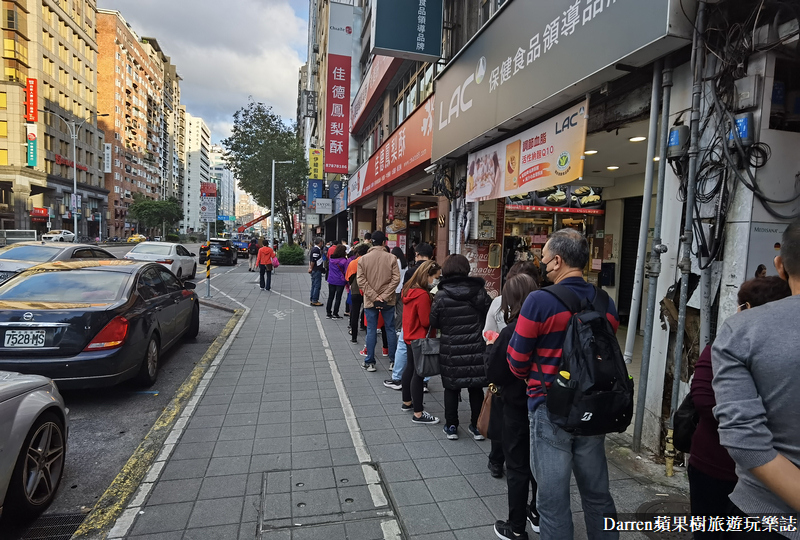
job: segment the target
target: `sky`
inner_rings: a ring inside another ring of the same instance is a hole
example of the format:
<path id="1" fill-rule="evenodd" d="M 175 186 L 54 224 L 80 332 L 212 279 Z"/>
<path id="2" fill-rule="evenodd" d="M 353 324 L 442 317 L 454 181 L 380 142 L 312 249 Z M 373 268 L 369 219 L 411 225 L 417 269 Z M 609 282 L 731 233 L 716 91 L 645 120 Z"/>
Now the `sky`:
<path id="1" fill-rule="evenodd" d="M 212 132 L 212 143 L 218 143 L 230 134 L 234 112 L 246 105 L 250 97 L 273 107 L 276 113 L 290 121 L 296 117 L 298 70 L 305 62 L 307 47 L 308 0 L 159 0 L 98 0 L 98 8 L 118 10 L 139 36 L 156 38 L 165 54 L 171 58 L 181 77 L 181 101 L 192 115 L 202 117 Z"/>

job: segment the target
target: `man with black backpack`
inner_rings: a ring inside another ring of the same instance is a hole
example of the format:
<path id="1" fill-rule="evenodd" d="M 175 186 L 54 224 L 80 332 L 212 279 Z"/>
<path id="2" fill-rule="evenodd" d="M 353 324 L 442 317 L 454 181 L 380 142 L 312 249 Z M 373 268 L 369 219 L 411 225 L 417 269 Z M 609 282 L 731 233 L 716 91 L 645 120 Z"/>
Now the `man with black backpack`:
<path id="1" fill-rule="evenodd" d="M 618 325 L 618 317 L 614 303 L 605 292 L 587 283 L 583 278 L 583 271 L 589 260 L 589 247 L 586 238 L 576 230 L 566 228 L 553 233 L 544 248 L 540 269 L 543 278 L 556 285 L 531 293 L 523 305 L 514 334 L 508 348 L 508 362 L 512 372 L 519 378 L 527 381 L 527 387 L 531 442 L 531 469 L 538 484 L 544 487 L 537 494 L 537 508 L 540 514 L 540 539 L 545 540 L 572 540 L 574 531 L 570 503 L 570 479 L 573 471 L 579 488 L 589 540 L 620 538 L 618 532 L 603 530 L 603 517 L 615 514 L 615 505 L 610 493 L 603 433 L 624 430 L 630 422 L 633 389 L 614 335 Z"/>

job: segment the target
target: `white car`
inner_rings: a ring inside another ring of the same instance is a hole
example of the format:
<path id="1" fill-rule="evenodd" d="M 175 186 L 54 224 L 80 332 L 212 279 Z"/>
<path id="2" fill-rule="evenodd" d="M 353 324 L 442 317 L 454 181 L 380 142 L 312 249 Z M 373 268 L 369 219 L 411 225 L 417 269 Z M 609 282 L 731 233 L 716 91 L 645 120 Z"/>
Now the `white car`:
<path id="1" fill-rule="evenodd" d="M 176 244 L 165 242 L 154 242 L 146 241 L 138 244 L 129 252 L 124 257 L 125 259 L 143 261 L 147 261 L 159 263 L 170 269 L 179 279 L 194 279 L 196 275 L 197 264 L 195 259 L 196 254 L 190 252 L 187 248 L 180 244 Z"/>
<path id="2" fill-rule="evenodd" d="M 73 242 L 75 238 L 74 233 L 70 231 L 66 230 L 52 230 L 47 233 L 42 235 L 41 239 L 44 241 L 50 241 Z"/>

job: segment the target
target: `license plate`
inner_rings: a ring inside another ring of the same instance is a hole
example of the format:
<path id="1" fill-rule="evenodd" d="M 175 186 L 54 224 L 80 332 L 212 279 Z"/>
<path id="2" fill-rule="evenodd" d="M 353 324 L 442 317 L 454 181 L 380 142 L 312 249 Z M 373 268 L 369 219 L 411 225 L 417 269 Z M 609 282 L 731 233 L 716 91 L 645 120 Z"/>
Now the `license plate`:
<path id="1" fill-rule="evenodd" d="M 4 347 L 28 348 L 43 347 L 45 344 L 45 330 L 7 330 L 5 333 Z"/>

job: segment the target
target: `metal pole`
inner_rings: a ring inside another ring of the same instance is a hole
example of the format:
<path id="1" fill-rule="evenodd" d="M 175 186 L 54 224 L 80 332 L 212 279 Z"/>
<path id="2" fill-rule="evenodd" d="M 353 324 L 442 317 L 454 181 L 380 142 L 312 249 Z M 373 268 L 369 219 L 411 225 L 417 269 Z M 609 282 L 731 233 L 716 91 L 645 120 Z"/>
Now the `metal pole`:
<path id="1" fill-rule="evenodd" d="M 673 434 L 673 416 L 677 407 L 680 385 L 680 376 L 682 367 L 684 339 L 686 320 L 686 306 L 688 299 L 689 278 L 691 271 L 691 249 L 693 241 L 693 232 L 692 228 L 696 195 L 695 188 L 699 150 L 699 131 L 702 90 L 702 79 L 705 53 L 703 41 L 704 21 L 706 2 L 701 0 L 699 4 L 693 54 L 695 62 L 693 66 L 693 81 L 691 124 L 691 139 L 689 151 L 689 164 L 685 207 L 684 230 L 681 240 L 682 244 L 682 256 L 679 265 L 682 274 L 678 323 L 675 346 L 671 403 L 665 454 L 666 476 L 674 476 L 673 465 L 675 452 L 672 440 Z"/>
<path id="2" fill-rule="evenodd" d="M 76 145 L 77 137 L 77 127 L 74 121 L 72 122 L 71 129 L 71 135 L 73 142 L 73 191 L 74 201 L 72 210 L 73 214 L 74 235 L 73 242 L 79 243 L 77 209 L 78 203 L 77 178 L 77 149 Z"/>
<path id="3" fill-rule="evenodd" d="M 274 244 L 274 209 L 275 187 L 275 170 L 276 160 L 272 159 L 272 164 L 271 192 L 270 211 L 270 242 L 269 247 L 272 248 Z"/>
<path id="4" fill-rule="evenodd" d="M 661 235 L 663 215 L 663 208 L 667 162 L 666 157 L 669 134 L 669 118 L 671 98 L 672 77 L 673 73 L 671 60 L 666 58 L 662 75 L 662 114 L 661 118 L 658 180 L 654 234 L 649 261 L 647 265 L 649 282 L 644 334 L 644 338 L 635 416 L 632 448 L 637 454 L 641 449 L 642 429 L 645 409 L 647 385 L 648 380 L 653 333 L 653 325 L 656 306 L 658 281 L 661 270 L 661 255 L 667 251 L 667 247 L 662 245 Z"/>
<path id="5" fill-rule="evenodd" d="M 207 255 L 206 266 L 206 275 L 207 291 L 206 298 L 210 298 L 211 296 L 210 280 L 211 274 L 210 275 L 211 265 L 211 260 L 210 253 L 211 255 L 210 234 L 210 223 L 206 222 L 207 236 L 207 241 L 206 245 L 207 249 L 206 257 Z"/>
<path id="6" fill-rule="evenodd" d="M 656 138 L 658 133 L 658 122 L 659 106 L 661 99 L 661 87 L 659 83 L 663 68 L 663 61 L 659 60 L 654 63 L 653 72 L 648 139 L 645 180 L 643 194 L 643 203 L 639 234 L 634 286 L 626 337 L 626 343 L 624 357 L 626 363 L 630 364 L 633 356 L 642 296 L 647 244 L 647 238 L 649 230 L 655 163 Z M 648 294 L 654 294 L 654 290 Z"/>

